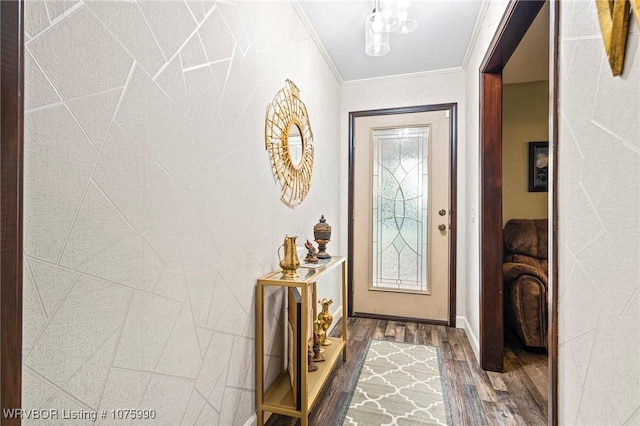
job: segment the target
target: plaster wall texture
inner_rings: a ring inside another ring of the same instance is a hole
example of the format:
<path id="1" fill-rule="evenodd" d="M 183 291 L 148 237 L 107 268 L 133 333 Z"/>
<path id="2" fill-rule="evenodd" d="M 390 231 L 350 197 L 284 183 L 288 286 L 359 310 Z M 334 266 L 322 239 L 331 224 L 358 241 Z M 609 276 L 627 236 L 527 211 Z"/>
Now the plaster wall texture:
<path id="1" fill-rule="evenodd" d="M 324 213 L 336 236 L 327 248 L 334 254 L 344 253 L 340 168 L 340 86 L 290 2 L 137 1 L 32 1 L 26 2 L 25 227 L 24 339 L 23 399 L 25 408 L 110 409 L 134 407 L 156 409 L 159 424 L 242 424 L 255 413 L 254 337 L 255 279 L 278 268 L 277 250 L 286 234 L 313 239 L 312 227 Z M 296 83 L 307 106 L 314 134 L 315 162 L 311 189 L 304 203 L 292 209 L 281 202 L 264 143 L 264 119 L 267 105 L 288 77 Z M 272 325 L 267 334 L 268 379 L 272 379 L 282 367 L 283 332 Z M 267 297 L 265 322 L 275 325 L 283 313 L 283 292 L 270 292 Z M 339 271 L 319 284 L 319 296 L 338 299 Z"/>
<path id="2" fill-rule="evenodd" d="M 595 2 L 564 1 L 560 3 L 559 78 L 559 141 L 558 146 L 559 276 L 559 419 L 561 424 L 640 424 L 640 34 L 637 17 L 631 16 L 623 76 L 612 77 L 599 27 Z"/>
<path id="3" fill-rule="evenodd" d="M 465 132 L 464 95 L 464 73 L 460 68 L 442 71 L 376 79 L 345 82 L 342 88 L 341 121 L 341 145 L 344 158 L 348 159 L 348 137 L 349 113 L 358 111 L 450 103 L 457 103 L 458 194 L 458 229 L 457 248 L 458 252 L 457 271 L 458 294 L 456 311 L 458 316 L 464 316 L 464 298 L 460 296 L 464 290 L 465 262 L 464 256 L 465 250 L 465 203 L 464 192 L 466 172 L 463 166 L 466 143 L 464 136 Z M 342 223 L 347 223 L 348 188 L 345 184 L 342 189 L 342 198 L 344 207 Z M 342 162 L 342 176 L 348 176 L 348 160 Z M 458 321 L 458 327 L 464 327 L 465 321 L 462 317 Z"/>
<path id="4" fill-rule="evenodd" d="M 459 288 L 458 308 L 468 324 L 467 333 L 477 356 L 479 323 L 479 67 L 508 2 L 491 0 L 483 12 L 463 79 L 455 72 L 424 76 L 424 90 L 414 91 L 404 83 L 362 82 L 340 86 L 289 3 L 119 2 L 29 1 L 27 5 L 25 168 L 24 407 L 115 408 L 134 405 L 157 409 L 164 422 L 242 423 L 254 413 L 253 324 L 255 278 L 278 267 L 275 251 L 285 233 L 306 237 L 321 213 L 334 225 L 334 253 L 346 250 L 347 111 L 444 102 L 459 102 Z M 593 2 L 561 2 L 559 162 L 560 420 L 562 424 L 634 424 L 640 422 L 640 321 L 640 64 L 638 24 L 631 22 L 624 76 L 610 76 Z M 263 112 L 286 77 L 297 83 L 309 110 L 316 143 L 314 179 L 307 201 L 293 210 L 281 204 L 263 145 Z M 280 369 L 282 333 L 274 326 L 270 331 L 270 375 Z M 267 315 L 276 321 L 283 300 L 280 293 L 268 297 Z M 329 294 L 336 291 L 334 280 L 325 285 Z"/>

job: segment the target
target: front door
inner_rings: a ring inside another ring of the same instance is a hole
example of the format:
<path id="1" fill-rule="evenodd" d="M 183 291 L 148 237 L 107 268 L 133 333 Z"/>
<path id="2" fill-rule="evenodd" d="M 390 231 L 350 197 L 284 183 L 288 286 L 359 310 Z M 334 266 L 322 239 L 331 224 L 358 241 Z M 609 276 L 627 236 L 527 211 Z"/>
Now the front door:
<path id="1" fill-rule="evenodd" d="M 354 122 L 353 203 L 353 248 L 352 252 L 353 274 L 353 309 L 355 314 L 368 314 L 399 317 L 441 322 L 449 321 L 449 279 L 450 133 L 449 110 L 401 114 L 379 115 L 356 117 Z"/>

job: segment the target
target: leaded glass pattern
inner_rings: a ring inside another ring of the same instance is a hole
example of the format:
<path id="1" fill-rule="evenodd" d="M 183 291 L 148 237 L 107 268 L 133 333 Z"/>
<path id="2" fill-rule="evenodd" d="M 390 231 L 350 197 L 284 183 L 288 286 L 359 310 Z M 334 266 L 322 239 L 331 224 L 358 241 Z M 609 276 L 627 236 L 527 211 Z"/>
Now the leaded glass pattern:
<path id="1" fill-rule="evenodd" d="M 424 292 L 428 291 L 427 268 L 428 148 L 429 127 L 409 127 L 407 128 L 381 129 L 373 130 L 373 234 L 372 264 L 373 268 L 372 289 L 391 289 L 407 291 Z"/>

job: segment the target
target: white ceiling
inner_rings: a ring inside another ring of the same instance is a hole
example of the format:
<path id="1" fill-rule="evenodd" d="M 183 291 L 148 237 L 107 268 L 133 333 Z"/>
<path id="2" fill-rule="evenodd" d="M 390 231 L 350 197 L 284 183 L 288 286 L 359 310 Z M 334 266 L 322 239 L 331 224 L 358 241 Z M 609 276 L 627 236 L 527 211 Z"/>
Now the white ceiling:
<path id="1" fill-rule="evenodd" d="M 503 82 L 506 84 L 548 80 L 549 78 L 549 25 L 550 11 L 549 2 L 547 2 L 540 11 L 504 68 L 503 71 Z"/>
<path id="2" fill-rule="evenodd" d="M 462 67 L 482 4 L 481 0 L 412 0 L 410 17 L 418 22 L 417 30 L 407 35 L 391 34 L 391 52 L 378 58 L 365 55 L 364 26 L 365 17 L 373 10 L 375 0 L 298 0 L 300 5 L 298 9 L 310 23 L 336 68 L 343 81 L 349 81 Z"/>
<path id="3" fill-rule="evenodd" d="M 364 19 L 373 8 L 375 0 L 298 0 L 298 11 L 317 37 L 343 81 L 349 81 L 463 67 L 469 44 L 473 42 L 474 32 L 478 16 L 482 11 L 482 0 L 413 0 L 410 16 L 419 23 L 416 32 L 405 35 L 391 34 L 391 53 L 381 57 L 369 57 L 364 52 Z M 549 70 L 549 5 L 547 1 L 504 69 L 503 76 L 505 84 L 548 80 Z"/>

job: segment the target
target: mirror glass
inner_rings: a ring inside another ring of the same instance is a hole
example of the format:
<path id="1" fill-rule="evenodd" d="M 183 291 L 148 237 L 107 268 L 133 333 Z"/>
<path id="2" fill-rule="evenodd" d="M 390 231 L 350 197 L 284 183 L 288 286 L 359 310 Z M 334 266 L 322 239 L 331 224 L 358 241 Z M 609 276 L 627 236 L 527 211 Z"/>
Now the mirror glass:
<path id="1" fill-rule="evenodd" d="M 289 127 L 287 141 L 288 150 L 291 161 L 293 165 L 297 166 L 301 163 L 303 156 L 303 149 L 304 151 L 303 141 L 301 133 L 299 126 L 295 123 L 291 123 Z"/>

